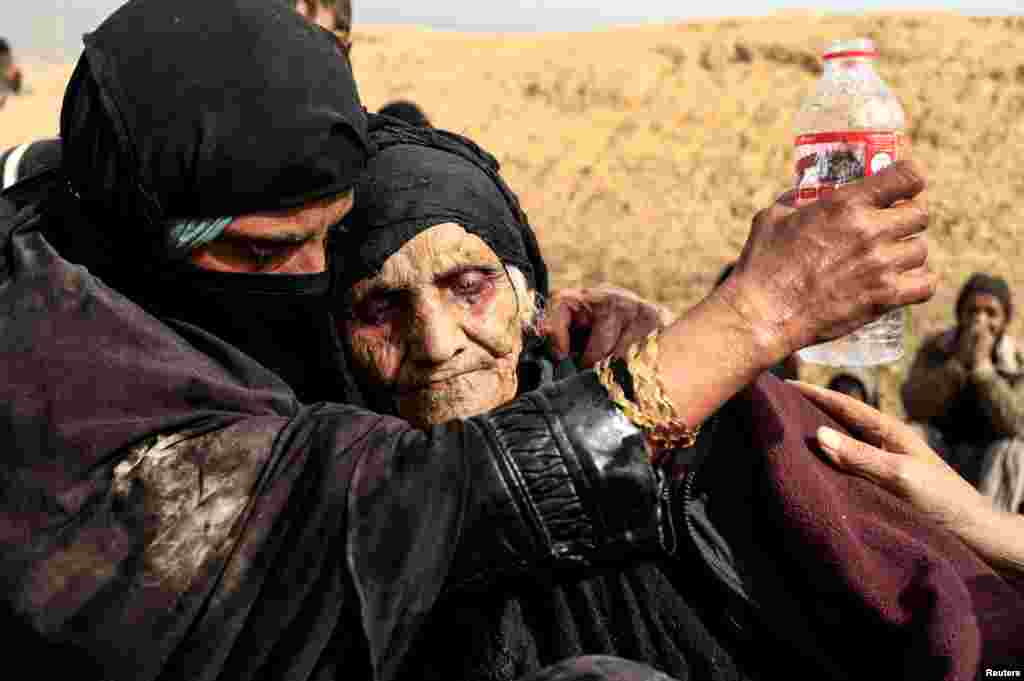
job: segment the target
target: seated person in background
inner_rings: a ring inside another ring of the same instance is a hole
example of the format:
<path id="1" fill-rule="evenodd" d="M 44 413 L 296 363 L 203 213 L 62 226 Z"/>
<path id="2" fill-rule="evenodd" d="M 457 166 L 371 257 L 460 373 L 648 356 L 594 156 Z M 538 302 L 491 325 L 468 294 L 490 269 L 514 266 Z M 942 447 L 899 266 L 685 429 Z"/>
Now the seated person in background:
<path id="1" fill-rule="evenodd" d="M 875 408 L 879 408 L 879 393 L 877 376 L 869 369 L 846 368 L 833 375 L 828 384 L 827 389 L 842 393 L 859 400 Z"/>
<path id="2" fill-rule="evenodd" d="M 390 116 L 405 121 L 411 125 L 423 127 L 430 127 L 431 123 L 429 119 L 420 107 L 414 102 L 407 100 L 396 100 L 387 104 L 379 110 L 379 114 Z"/>
<path id="3" fill-rule="evenodd" d="M 1002 508 L 1018 511 L 1024 494 L 1024 477 L 1020 470 L 1024 444 L 1019 437 L 1024 410 L 1024 359 L 1014 339 L 1005 332 L 1014 312 L 1008 283 L 999 277 L 976 273 L 963 286 L 956 303 L 957 326 L 927 339 L 919 350 L 902 390 L 902 397 L 908 418 L 924 430 L 928 442 L 956 470 Z"/>
<path id="4" fill-rule="evenodd" d="M 13 55 L 9 43 L 0 37 L 0 107 L 4 104 L 8 93 L 17 93 L 21 90 L 22 84 L 22 75 L 20 70 L 14 62 Z"/>
<path id="5" fill-rule="evenodd" d="M 308 20 L 335 34 L 339 43 L 347 55 L 351 47 L 351 35 L 352 15 L 351 0 L 296 0 L 294 9 L 301 15 Z"/>

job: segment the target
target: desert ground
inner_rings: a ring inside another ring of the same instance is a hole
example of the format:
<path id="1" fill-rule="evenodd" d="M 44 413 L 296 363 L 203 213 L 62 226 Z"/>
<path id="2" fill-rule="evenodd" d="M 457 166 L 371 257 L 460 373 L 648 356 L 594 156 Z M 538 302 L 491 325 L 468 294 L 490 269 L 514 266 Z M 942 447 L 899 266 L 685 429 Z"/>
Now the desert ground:
<path id="1" fill-rule="evenodd" d="M 613 282 L 681 311 L 705 296 L 721 268 L 739 253 L 755 211 L 766 206 L 792 182 L 792 117 L 818 77 L 821 50 L 833 39 L 865 36 L 874 39 L 881 51 L 878 69 L 903 102 L 908 115 L 912 153 L 929 170 L 931 264 L 943 278 L 934 300 L 910 310 L 907 358 L 881 370 L 884 410 L 901 414 L 897 388 L 922 337 L 950 323 L 957 289 L 977 269 L 1004 275 L 1024 302 L 1024 270 L 1017 204 L 1024 192 L 1024 75 L 1024 17 L 981 18 L 939 13 L 842 16 L 799 12 L 756 18 L 617 28 L 587 33 L 494 34 L 441 32 L 409 27 L 360 26 L 354 35 L 353 62 L 367 108 L 375 109 L 395 97 L 416 100 L 437 125 L 471 136 L 500 159 L 506 179 L 519 194 L 538 233 L 557 287 Z M 57 132 L 62 91 L 73 65 L 24 62 L 29 94 L 11 98 L 0 112 L 0 148 Z M 804 377 L 824 381 L 829 371 L 808 366 Z"/>

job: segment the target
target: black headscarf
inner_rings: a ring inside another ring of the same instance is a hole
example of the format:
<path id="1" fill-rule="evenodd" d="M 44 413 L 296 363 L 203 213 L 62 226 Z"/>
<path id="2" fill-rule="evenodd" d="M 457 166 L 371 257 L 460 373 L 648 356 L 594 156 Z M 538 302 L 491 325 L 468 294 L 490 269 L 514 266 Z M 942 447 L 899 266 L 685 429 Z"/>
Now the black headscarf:
<path id="1" fill-rule="evenodd" d="M 65 170 L 83 201 L 102 207 L 103 216 L 128 209 L 132 218 L 151 217 L 161 223 L 170 218 L 220 217 L 293 207 L 349 189 L 364 167 L 367 151 L 365 117 L 350 68 L 330 34 L 308 23 L 283 0 L 132 0 L 84 38 L 85 49 L 67 89 L 61 119 Z"/>
<path id="2" fill-rule="evenodd" d="M 85 48 L 66 91 L 60 124 L 64 148 L 60 191 L 47 193 L 48 212 L 54 216 L 47 234 L 67 258 L 84 264 L 159 317 L 192 323 L 226 340 L 281 375 L 304 401 L 324 400 L 334 382 L 324 371 L 335 365 L 327 311 L 328 273 L 299 275 L 217 273 L 166 260 L 170 222 L 179 219 L 233 217 L 253 212 L 289 209 L 349 190 L 363 170 L 369 151 L 365 115 L 348 61 L 328 32 L 307 23 L 285 0 L 131 0 L 84 38 Z"/>
<path id="3" fill-rule="evenodd" d="M 498 160 L 467 138 L 441 129 L 411 126 L 392 117 L 369 115 L 370 139 L 376 151 L 356 187 L 355 206 L 331 238 L 330 250 L 335 274 L 333 298 L 340 300 L 354 283 L 379 272 L 387 259 L 418 234 L 442 223 L 453 222 L 482 239 L 506 266 L 514 265 L 525 275 L 528 286 L 537 293 L 539 307 L 549 293 L 548 272 L 534 232 L 516 196 L 500 177 Z M 555 358 L 543 338 L 527 335 L 518 366 L 519 392 L 532 390 L 542 384 L 571 374 L 575 369 L 571 361 Z M 390 397 L 379 393 L 353 375 L 346 376 L 347 396 L 379 411 L 394 412 Z"/>
<path id="4" fill-rule="evenodd" d="M 429 127 L 432 125 L 425 113 L 416 103 L 408 100 L 397 100 L 387 104 L 380 109 L 378 113 L 384 115 L 399 119 L 411 125 Z"/>
<path id="5" fill-rule="evenodd" d="M 978 294 L 989 294 L 996 298 L 1002 303 L 1006 316 L 1007 321 L 1011 320 L 1013 310 L 1011 293 L 1007 281 L 1001 277 L 979 273 L 975 273 L 968 280 L 959 292 L 955 308 L 958 319 L 959 318 L 962 306 L 971 296 Z"/>
<path id="6" fill-rule="evenodd" d="M 377 151 L 368 163 L 366 172 L 356 186 L 355 207 L 344 220 L 331 250 L 337 266 L 339 291 L 347 291 L 355 282 L 378 273 L 386 260 L 414 237 L 432 227 L 448 222 L 456 223 L 483 240 L 506 265 L 514 265 L 523 272 L 529 285 L 544 299 L 548 293 L 548 273 L 534 232 L 516 197 L 500 176 L 497 160 L 469 139 L 444 130 L 410 126 L 391 118 L 371 115 L 371 139 Z"/>

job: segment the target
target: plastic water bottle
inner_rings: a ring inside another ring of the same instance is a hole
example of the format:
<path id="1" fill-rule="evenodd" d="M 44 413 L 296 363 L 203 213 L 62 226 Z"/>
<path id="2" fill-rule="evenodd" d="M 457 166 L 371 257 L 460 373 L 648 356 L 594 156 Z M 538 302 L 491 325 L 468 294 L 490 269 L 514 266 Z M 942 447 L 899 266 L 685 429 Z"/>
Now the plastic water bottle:
<path id="1" fill-rule="evenodd" d="M 803 205 L 827 196 L 839 186 L 875 174 L 900 158 L 904 142 L 905 118 L 903 108 L 873 67 L 878 54 L 873 42 L 867 38 L 834 42 L 823 55 L 824 67 L 823 74 L 813 94 L 805 100 L 796 118 L 796 204 Z M 800 359 L 813 363 L 852 367 L 871 366 L 895 361 L 902 357 L 905 311 L 898 308 L 845 337 L 799 350 Z"/>

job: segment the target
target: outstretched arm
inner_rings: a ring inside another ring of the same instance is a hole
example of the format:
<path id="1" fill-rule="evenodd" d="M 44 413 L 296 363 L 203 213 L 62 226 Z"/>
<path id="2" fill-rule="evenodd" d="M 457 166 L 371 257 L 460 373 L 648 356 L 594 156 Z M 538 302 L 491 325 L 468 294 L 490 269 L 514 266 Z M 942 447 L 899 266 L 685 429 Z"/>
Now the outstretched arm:
<path id="1" fill-rule="evenodd" d="M 920 195 L 926 185 L 922 170 L 911 162 L 901 162 L 862 182 L 844 187 L 827 199 L 797 210 L 786 204 L 786 198 L 756 215 L 745 247 L 731 275 L 706 298 L 671 324 L 667 311 L 618 288 L 572 289 L 555 296 L 544 327 L 556 350 L 568 354 L 573 327 L 590 331 L 582 362 L 587 367 L 609 355 L 624 356 L 631 345 L 661 327 L 659 377 L 684 422 L 696 426 L 761 373 L 805 346 L 842 336 L 893 308 L 926 300 L 934 294 L 937 278 L 927 269 L 927 243 L 916 237 L 927 227 L 928 215 Z"/>
<path id="2" fill-rule="evenodd" d="M 759 374 L 803 347 L 844 335 L 893 308 L 926 300 L 934 294 L 937 277 L 927 269 L 927 243 L 917 236 L 927 227 L 928 214 L 919 195 L 926 185 L 922 170 L 911 162 L 900 162 L 861 182 L 839 188 L 831 197 L 797 210 L 779 203 L 757 215 L 743 252 L 729 278 L 661 334 L 660 377 L 681 418 L 692 426 L 700 423 Z"/>
<path id="3" fill-rule="evenodd" d="M 828 428 L 819 429 L 818 439 L 823 451 L 834 464 L 845 471 L 868 479 L 907 501 L 919 511 L 958 536 L 994 567 L 1024 575 L 1024 516 L 1001 511 L 950 467 L 905 424 L 845 395 L 805 383 L 794 383 L 806 397 L 862 439 L 858 440 Z"/>

